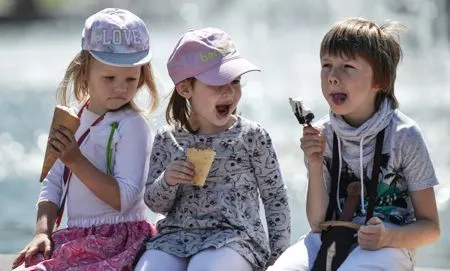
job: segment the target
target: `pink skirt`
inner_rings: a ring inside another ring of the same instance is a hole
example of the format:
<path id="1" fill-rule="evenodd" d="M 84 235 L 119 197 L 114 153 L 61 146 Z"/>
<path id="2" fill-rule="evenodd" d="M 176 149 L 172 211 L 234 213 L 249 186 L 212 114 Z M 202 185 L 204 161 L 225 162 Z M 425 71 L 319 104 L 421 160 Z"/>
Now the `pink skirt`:
<path id="1" fill-rule="evenodd" d="M 58 231 L 52 234 L 53 248 L 52 258 L 45 260 L 41 253 L 34 256 L 25 264 L 26 268 L 22 269 L 27 271 L 44 270 L 50 271 L 57 270 L 81 270 L 85 271 L 102 270 L 133 270 L 134 265 L 144 248 L 145 241 L 156 233 L 154 226 L 145 221 L 139 221 L 135 222 L 130 222 L 114 224 L 109 224 L 87 228 L 69 228 Z"/>

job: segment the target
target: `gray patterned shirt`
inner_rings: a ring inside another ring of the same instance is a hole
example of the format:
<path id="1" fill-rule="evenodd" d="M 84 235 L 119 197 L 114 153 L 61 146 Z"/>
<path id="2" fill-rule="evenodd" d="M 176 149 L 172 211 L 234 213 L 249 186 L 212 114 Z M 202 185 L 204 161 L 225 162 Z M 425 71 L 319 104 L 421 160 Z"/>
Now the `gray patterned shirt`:
<path id="1" fill-rule="evenodd" d="M 152 211 L 167 215 L 157 223 L 158 235 L 151 239 L 146 249 L 156 249 L 181 257 L 189 257 L 207 248 L 218 248 L 226 246 L 235 250 L 252 264 L 255 270 L 264 268 L 269 257 L 278 257 L 290 244 L 290 212 L 286 190 L 281 174 L 275 151 L 268 133 L 258 124 L 239 116 L 236 123 L 226 131 L 213 135 L 194 135 L 178 127 L 172 126 L 161 128 L 155 136 L 151 159 L 150 171 L 144 198 L 145 202 Z M 186 159 L 185 149 L 189 147 L 212 147 L 217 153 L 204 187 L 188 185 L 169 186 L 163 178 L 165 169 L 173 159 Z M 264 205 L 269 236 L 268 240 L 260 217 L 259 202 L 260 195 Z"/>

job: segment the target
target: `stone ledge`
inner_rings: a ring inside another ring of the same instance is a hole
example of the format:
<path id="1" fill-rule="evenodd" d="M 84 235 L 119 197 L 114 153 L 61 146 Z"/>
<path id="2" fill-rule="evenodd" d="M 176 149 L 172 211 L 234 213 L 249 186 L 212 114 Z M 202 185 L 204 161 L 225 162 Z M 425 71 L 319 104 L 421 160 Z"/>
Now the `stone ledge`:
<path id="1" fill-rule="evenodd" d="M 8 271 L 12 270 L 10 269 L 14 256 L 15 255 L 7 254 L 0 254 L 0 271 Z M 423 268 L 419 267 L 414 269 L 417 271 L 450 271 L 450 269 L 441 269 L 427 268 Z"/>

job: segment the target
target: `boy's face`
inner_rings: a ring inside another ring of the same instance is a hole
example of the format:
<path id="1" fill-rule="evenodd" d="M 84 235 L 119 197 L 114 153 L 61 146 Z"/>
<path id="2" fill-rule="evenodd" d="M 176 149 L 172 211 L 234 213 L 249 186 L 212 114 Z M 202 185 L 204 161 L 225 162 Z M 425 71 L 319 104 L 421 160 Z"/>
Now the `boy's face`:
<path id="1" fill-rule="evenodd" d="M 379 88 L 373 85 L 373 70 L 369 62 L 357 55 L 353 58 L 349 58 L 324 54 L 321 58 L 321 84 L 323 94 L 333 112 L 342 116 L 351 126 L 359 126 L 371 117 L 375 111 L 375 98 Z"/>

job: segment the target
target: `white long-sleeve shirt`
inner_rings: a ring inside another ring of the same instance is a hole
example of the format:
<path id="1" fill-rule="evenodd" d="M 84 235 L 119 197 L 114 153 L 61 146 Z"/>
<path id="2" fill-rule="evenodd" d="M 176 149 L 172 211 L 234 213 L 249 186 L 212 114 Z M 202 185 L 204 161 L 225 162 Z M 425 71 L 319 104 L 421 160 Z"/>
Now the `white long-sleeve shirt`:
<path id="1" fill-rule="evenodd" d="M 148 122 L 139 114 L 129 109 L 115 112 L 108 112 L 100 123 L 93 127 L 80 147 L 82 154 L 101 171 L 106 172 L 106 156 L 108 140 L 111 132 L 112 123 L 117 122 L 118 126 L 112 140 L 112 176 L 118 183 L 120 191 L 121 205 L 121 211 L 116 210 L 97 197 L 73 173 L 71 178 L 65 206 L 68 218 L 68 227 L 86 227 L 140 220 L 145 220 L 147 208 L 143 201 L 144 186 L 148 175 L 149 165 L 149 160 L 153 138 Z M 64 192 L 63 179 L 64 164 L 58 159 L 43 182 L 38 201 L 50 201 L 59 206 Z M 85 108 L 80 118 L 80 126 L 74 135 L 77 140 L 91 125 L 99 116 Z"/>

